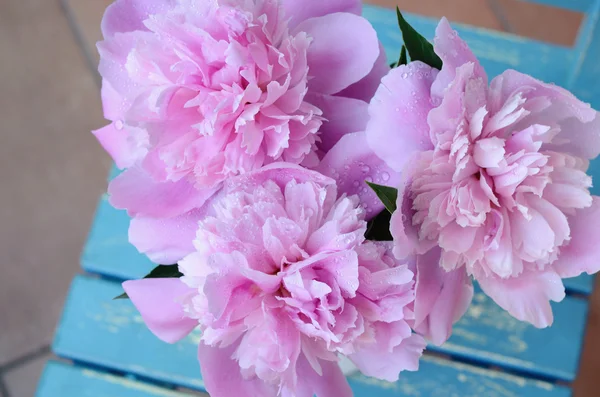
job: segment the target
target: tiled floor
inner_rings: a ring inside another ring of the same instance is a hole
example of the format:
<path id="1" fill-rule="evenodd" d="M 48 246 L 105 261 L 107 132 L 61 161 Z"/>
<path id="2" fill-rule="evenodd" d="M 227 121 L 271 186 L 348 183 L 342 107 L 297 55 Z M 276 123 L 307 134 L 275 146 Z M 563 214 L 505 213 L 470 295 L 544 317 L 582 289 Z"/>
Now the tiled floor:
<path id="1" fill-rule="evenodd" d="M 79 270 L 78 256 L 87 233 L 97 198 L 104 189 L 109 162 L 88 131 L 103 125 L 98 94 L 97 77 L 94 70 L 97 59 L 94 44 L 99 38 L 99 25 L 102 12 L 111 0 L 2 0 L 0 5 L 0 128 L 2 139 L 0 146 L 1 191 L 0 198 L 0 269 L 0 397 L 33 397 L 39 374 L 48 355 L 48 348 L 72 275 Z M 447 15 L 453 20 L 567 44 L 572 43 L 580 20 L 580 15 L 544 9 L 515 0 L 371 0 L 390 7 L 398 4 L 406 10 L 436 16 Z M 597 374 L 600 361 L 600 315 L 600 287 L 591 307 L 590 323 L 581 373 L 576 386 L 578 397 L 595 396 L 600 384 Z"/>

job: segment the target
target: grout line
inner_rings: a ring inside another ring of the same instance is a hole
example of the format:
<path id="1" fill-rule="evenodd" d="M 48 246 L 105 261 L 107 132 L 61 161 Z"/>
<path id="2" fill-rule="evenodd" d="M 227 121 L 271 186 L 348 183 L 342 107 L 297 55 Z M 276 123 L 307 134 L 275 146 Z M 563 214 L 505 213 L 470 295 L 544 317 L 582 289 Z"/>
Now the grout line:
<path id="1" fill-rule="evenodd" d="M 82 52 L 88 69 L 92 72 L 95 82 L 98 87 L 101 87 L 101 78 L 98 72 L 96 61 L 91 51 L 84 38 L 84 36 L 67 0 L 59 0 L 60 6 L 66 19 L 70 29 L 74 37 L 76 43 Z"/>
<path id="2" fill-rule="evenodd" d="M 6 385 L 1 375 L 3 374 L 0 374 L 0 396 L 3 397 L 10 397 L 10 394 Z"/>
<path id="3" fill-rule="evenodd" d="M 14 359 L 5 364 L 0 367 L 0 375 L 7 372 L 19 367 L 33 360 L 48 354 L 52 351 L 51 350 L 50 345 L 44 345 L 37 349 Z"/>
<path id="4" fill-rule="evenodd" d="M 488 5 L 500 23 L 501 26 L 504 31 L 510 33 L 517 33 L 510 21 L 506 14 L 502 5 L 496 0 L 487 0 Z"/>

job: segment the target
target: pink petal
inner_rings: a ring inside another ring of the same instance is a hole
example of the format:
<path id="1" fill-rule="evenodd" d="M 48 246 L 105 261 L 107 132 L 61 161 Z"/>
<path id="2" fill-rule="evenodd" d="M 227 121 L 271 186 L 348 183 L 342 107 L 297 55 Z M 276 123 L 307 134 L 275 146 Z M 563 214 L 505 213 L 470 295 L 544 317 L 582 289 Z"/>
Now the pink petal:
<path id="1" fill-rule="evenodd" d="M 110 196 L 109 201 L 114 207 L 127 210 L 130 216 L 143 215 L 153 217 L 166 218 L 180 215 L 193 209 L 202 207 L 203 203 L 216 192 L 217 188 L 198 190 L 189 182 L 185 179 L 175 182 L 158 182 L 153 179 L 144 171 L 138 167 L 134 167 L 123 172 L 110 183 L 108 190 Z"/>
<path id="2" fill-rule="evenodd" d="M 303 354 L 301 354 L 297 362 L 298 384 L 296 393 L 292 394 L 287 394 L 287 396 L 302 397 L 352 397 L 353 393 L 348 383 L 337 362 L 321 360 L 319 362 L 323 375 L 319 375 L 312 367 Z"/>
<path id="3" fill-rule="evenodd" d="M 445 90 L 456 77 L 456 69 L 462 65 L 469 63 L 473 63 L 475 76 L 483 78 L 486 85 L 487 83 L 487 76 L 483 68 L 475 56 L 464 41 L 460 38 L 455 30 L 453 30 L 446 18 L 442 18 L 437 28 L 434 43 L 435 51 L 443 62 L 443 67 L 436 80 L 431 87 L 431 95 L 438 98 L 442 98 Z"/>
<path id="4" fill-rule="evenodd" d="M 453 325 L 466 313 L 473 296 L 473 286 L 463 267 L 448 273 L 439 266 L 440 253 L 439 249 L 432 249 L 426 254 L 417 256 L 417 280 L 415 288 L 416 293 L 414 310 L 415 314 L 415 330 L 437 345 L 441 345 L 450 337 Z"/>
<path id="5" fill-rule="evenodd" d="M 366 180 L 382 185 L 395 186 L 400 182 L 400 174 L 392 170 L 378 157 L 370 149 L 366 141 L 366 137 L 364 131 L 343 136 L 337 144 L 328 152 L 319 165 L 318 170 L 322 173 L 336 179 L 339 194 L 358 195 L 363 206 L 367 212 L 367 220 L 373 217 L 383 210 L 384 206 L 373 190 L 366 185 Z"/>
<path id="6" fill-rule="evenodd" d="M 118 120 L 122 119 L 125 113 L 131 105 L 125 97 L 118 93 L 106 79 L 103 79 L 102 83 L 101 96 L 103 105 L 104 117 L 108 120 Z"/>
<path id="7" fill-rule="evenodd" d="M 142 253 L 147 255 L 153 263 L 171 264 L 176 263 L 184 257 L 194 251 L 193 241 L 195 237 L 198 226 L 198 222 L 201 218 L 201 211 L 195 210 L 174 218 L 160 219 L 141 217 L 133 218 L 130 223 L 129 232 L 129 241 Z"/>
<path id="8" fill-rule="evenodd" d="M 390 68 L 385 51 L 382 45 L 380 43 L 380 54 L 373 67 L 370 73 L 364 78 L 345 89 L 336 95 L 343 97 L 354 98 L 367 102 L 370 102 L 378 88 L 383 77 L 389 73 Z"/>
<path id="9" fill-rule="evenodd" d="M 316 106 L 323 112 L 323 116 L 326 120 L 320 129 L 320 134 L 321 142 L 318 147 L 326 153 L 345 135 L 351 133 L 365 130 L 368 118 L 368 103 L 361 100 L 329 95 L 309 94 L 306 98 L 307 101 Z"/>
<path id="10" fill-rule="evenodd" d="M 318 172 L 306 169 L 306 168 L 289 163 L 273 163 L 258 170 L 247 173 L 234 178 L 230 178 L 225 181 L 222 192 L 226 194 L 229 192 L 244 190 L 251 191 L 254 187 L 262 185 L 267 181 L 271 181 L 275 183 L 281 188 L 285 188 L 289 181 L 293 179 L 298 183 L 313 182 L 319 185 L 328 187 L 335 190 L 335 180 Z"/>
<path id="11" fill-rule="evenodd" d="M 111 37 L 116 33 L 121 33 L 130 32 L 138 30 L 147 30 L 143 23 L 150 15 L 155 14 L 162 13 L 171 8 L 175 2 L 174 0 L 118 0 L 107 7 L 101 24 L 102 32 L 105 38 Z"/>
<path id="12" fill-rule="evenodd" d="M 304 21 L 311 18 L 323 16 L 330 14 L 342 12 L 361 15 L 362 11 L 362 0 L 329 0 L 325 1 L 317 0 L 305 0 L 301 1 L 295 0 L 282 0 L 281 4 L 286 14 L 286 18 L 290 18 L 289 26 L 292 28 Z"/>
<path id="13" fill-rule="evenodd" d="M 500 92 L 499 102 L 503 103 L 518 90 L 531 89 L 523 95 L 527 98 L 543 97 L 548 101 L 549 105 L 545 110 L 533 112 L 526 120 L 528 125 L 538 124 L 547 126 L 551 126 L 556 122 L 560 127 L 560 131 L 552 141 L 561 143 L 544 144 L 543 149 L 569 153 L 581 158 L 592 159 L 600 155 L 600 115 L 590 105 L 579 100 L 568 91 L 555 85 L 542 82 L 532 77 L 513 70 L 508 70 L 493 80 L 491 84 L 491 90 Z"/>
<path id="14" fill-rule="evenodd" d="M 242 377 L 241 370 L 238 363 L 232 358 L 236 348 L 237 344 L 222 348 L 211 347 L 201 343 L 198 350 L 198 357 L 200 362 L 202 378 L 208 391 L 212 397 L 277 397 L 277 388 L 269 385 L 263 382 L 257 377 L 246 379 Z"/>
<path id="15" fill-rule="evenodd" d="M 427 115 L 432 108 L 429 91 L 432 83 L 437 75 L 437 71 L 420 62 L 413 62 L 408 65 L 402 66 L 392 70 L 382 81 L 380 86 L 370 104 L 369 109 L 370 120 L 366 128 L 367 139 L 370 146 L 378 156 L 384 160 L 391 168 L 399 172 L 403 169 L 411 154 L 415 152 L 431 149 L 432 145 L 429 136 L 429 127 L 427 121 Z"/>
<path id="16" fill-rule="evenodd" d="M 552 266 L 561 278 L 565 278 L 576 277 L 583 273 L 593 274 L 600 271 L 600 198 L 594 195 L 592 206 L 586 209 L 578 210 L 574 216 L 569 217 L 569 225 L 571 229 L 571 241 L 565 246 L 560 249 L 560 253 L 558 259 Z"/>
<path id="17" fill-rule="evenodd" d="M 538 328 L 544 328 L 550 326 L 553 321 L 553 316 L 550 301 L 561 302 L 565 296 L 565 290 L 560 277 L 552 268 L 541 271 L 526 271 L 517 277 L 502 279 L 495 277 L 478 278 L 479 284 L 484 292 L 489 296 L 501 307 L 509 312 L 512 316 L 521 321 L 526 321 Z"/>
<path id="18" fill-rule="evenodd" d="M 168 343 L 174 343 L 188 335 L 199 323 L 195 320 L 187 317 L 180 302 L 195 291 L 176 278 L 167 279 L 147 279 L 127 281 L 123 283 L 123 288 L 141 315 L 148 328 L 160 339 Z"/>
<path id="19" fill-rule="evenodd" d="M 133 159 L 128 140 L 128 133 L 121 129 L 116 128 L 115 123 L 110 124 L 93 132 L 100 143 L 110 156 L 111 156 L 118 168 L 122 169 L 133 165 Z"/>
<path id="20" fill-rule="evenodd" d="M 419 360 L 426 346 L 426 342 L 421 335 L 414 334 L 410 334 L 410 327 L 404 323 L 408 331 L 409 336 L 404 339 L 399 336 L 400 342 L 390 347 L 383 345 L 380 339 L 386 339 L 398 337 L 398 333 L 395 327 L 398 322 L 388 324 L 386 323 L 380 323 L 375 326 L 377 342 L 376 344 L 366 346 L 350 356 L 351 359 L 364 375 L 391 382 L 396 382 L 399 378 L 400 372 L 405 370 L 414 371 L 418 370 Z M 380 335 L 384 332 L 389 332 L 391 335 Z"/>
<path id="21" fill-rule="evenodd" d="M 404 180 L 399 184 L 398 191 L 398 197 L 396 202 L 397 210 L 392 215 L 390 223 L 390 231 L 393 237 L 394 244 L 393 253 L 397 258 L 402 259 L 409 257 L 419 251 L 419 243 L 418 228 L 412 221 L 414 214 L 410 197 L 410 182 Z M 410 171 L 406 171 L 402 178 L 410 178 Z"/>
<path id="22" fill-rule="evenodd" d="M 359 16 L 348 13 L 337 13 L 309 19 L 301 23 L 295 30 L 305 32 L 314 39 L 308 49 L 307 58 L 309 69 L 309 90 L 316 93 L 327 94 L 335 94 L 364 78 L 370 73 L 379 55 L 379 44 L 375 30 L 367 20 Z"/>

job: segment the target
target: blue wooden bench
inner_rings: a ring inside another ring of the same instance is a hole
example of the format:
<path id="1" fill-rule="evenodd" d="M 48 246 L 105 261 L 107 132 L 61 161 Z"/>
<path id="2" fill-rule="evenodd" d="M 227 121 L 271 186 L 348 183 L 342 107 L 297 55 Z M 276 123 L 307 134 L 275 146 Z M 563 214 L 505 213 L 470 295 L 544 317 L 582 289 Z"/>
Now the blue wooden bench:
<path id="1" fill-rule="evenodd" d="M 203 391 L 204 387 L 196 358 L 196 346 L 200 335 L 194 334 L 174 345 L 163 344 L 146 329 L 138 313 L 129 301 L 112 301 L 121 292 L 120 281 L 143 277 L 154 265 L 127 242 L 128 216 L 122 211 L 116 211 L 102 196 L 81 261 L 86 273 L 73 281 L 53 345 L 56 355 L 66 360 L 49 362 L 40 381 L 37 397 L 114 397 L 185 396 L 190 391 Z M 418 372 L 403 374 L 399 382 L 392 384 L 356 375 L 349 378 L 357 397 L 428 396 L 495 397 L 525 396 L 540 397 L 567 397 L 571 395 L 570 384 L 577 374 L 588 309 L 587 297 L 592 291 L 592 277 L 585 276 L 566 281 L 569 295 L 564 302 L 554 305 L 555 324 L 551 329 L 539 330 L 511 318 L 481 292 L 477 292 L 468 313 L 455 328 L 452 338 L 443 347 L 431 347 Z M 584 0 L 536 0 L 545 3 L 587 13 L 579 37 L 573 49 L 471 27 L 458 26 L 460 33 L 471 45 L 492 76 L 507 68 L 514 68 L 569 88 L 582 98 L 600 108 L 600 1 Z M 391 10 L 366 5 L 364 14 L 376 27 L 391 59 L 395 58 L 401 39 Z M 435 21 L 410 15 L 409 20 L 418 30 L 431 37 L 435 27 Z M 600 166 L 595 163 L 595 174 L 600 177 Z"/>

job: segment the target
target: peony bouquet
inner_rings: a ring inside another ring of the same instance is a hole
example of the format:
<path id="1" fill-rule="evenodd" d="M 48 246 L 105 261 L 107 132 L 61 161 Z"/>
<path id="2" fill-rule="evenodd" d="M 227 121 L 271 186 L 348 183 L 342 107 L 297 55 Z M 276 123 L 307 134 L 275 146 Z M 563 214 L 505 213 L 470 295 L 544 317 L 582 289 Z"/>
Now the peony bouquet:
<path id="1" fill-rule="evenodd" d="M 129 241 L 158 265 L 145 279 L 125 282 L 123 298 L 130 298 L 154 335 L 173 344 L 198 327 L 201 331 L 198 354 L 206 389 L 215 397 L 261 396 L 340 397 L 353 395 L 338 361 L 345 356 L 365 375 L 394 382 L 403 370 L 416 371 L 426 343 L 443 344 L 472 301 L 474 279 L 485 293 L 514 317 L 540 328 L 552 325 L 551 301 L 561 301 L 565 295 L 562 279 L 599 271 L 600 198 L 590 195 L 589 161 L 600 154 L 600 115 L 565 90 L 509 69 L 491 81 L 469 48 L 443 18 L 432 46 L 397 13 L 404 42 L 397 62 L 390 66 L 371 24 L 361 16 L 361 0 L 117 0 L 107 9 L 102 23 L 103 41 L 98 44 L 104 113 L 110 124 L 94 133 L 122 171 L 109 185 L 110 203 L 131 215 Z"/>

